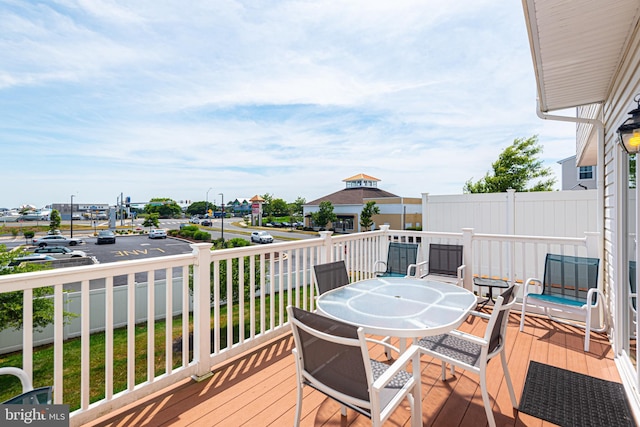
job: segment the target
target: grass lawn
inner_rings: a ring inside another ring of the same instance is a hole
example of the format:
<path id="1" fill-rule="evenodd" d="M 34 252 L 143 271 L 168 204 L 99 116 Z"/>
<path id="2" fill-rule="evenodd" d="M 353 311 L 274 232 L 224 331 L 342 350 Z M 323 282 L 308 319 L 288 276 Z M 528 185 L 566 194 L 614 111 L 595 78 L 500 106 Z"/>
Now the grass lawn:
<path id="1" fill-rule="evenodd" d="M 69 404 L 71 411 L 80 408 L 81 354 L 81 338 L 67 340 L 63 345 L 64 361 L 64 385 L 64 403 Z M 90 335 L 90 401 L 94 402 L 103 398 L 105 394 L 105 332 Z M 114 363 L 113 370 L 114 394 L 127 388 L 127 328 L 114 329 Z M 155 374 L 159 375 L 164 372 L 166 360 L 165 341 L 165 331 L 169 326 L 174 342 L 182 336 L 182 317 L 178 316 L 172 319 L 169 325 L 164 321 L 159 321 L 154 324 L 155 342 Z M 34 387 L 53 385 L 53 344 L 34 349 L 33 360 L 33 371 Z M 136 385 L 147 380 L 147 323 L 142 323 L 135 326 L 135 379 Z M 16 377 L 3 374 L 0 378 L 0 402 L 10 398 L 21 393 L 21 385 Z M 227 348 L 227 306 L 222 306 L 220 317 L 220 349 Z M 22 367 L 22 352 L 0 355 L 0 366 Z M 239 308 L 233 305 L 233 343 L 239 342 Z M 249 337 L 250 323 L 249 303 L 245 303 L 244 315 L 245 335 Z M 180 350 L 173 350 L 173 368 L 179 367 L 182 359 Z M 270 296 L 265 296 L 265 318 L 270 319 Z M 259 316 L 259 299 L 256 299 L 256 333 L 260 333 Z M 275 319 L 279 317 L 279 303 L 280 295 L 275 295 Z M 213 327 L 213 309 L 211 315 L 211 327 Z M 189 329 L 193 329 L 191 315 Z M 292 300 L 295 301 L 296 294 L 292 294 Z M 281 297 L 287 298 L 286 291 Z"/>

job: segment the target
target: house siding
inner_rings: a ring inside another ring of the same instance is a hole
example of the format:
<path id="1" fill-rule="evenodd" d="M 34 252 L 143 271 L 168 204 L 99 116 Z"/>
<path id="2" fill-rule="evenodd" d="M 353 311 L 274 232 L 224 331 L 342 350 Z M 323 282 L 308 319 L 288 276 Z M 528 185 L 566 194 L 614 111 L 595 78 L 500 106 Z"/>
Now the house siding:
<path id="1" fill-rule="evenodd" d="M 628 232 L 634 232 L 635 209 L 627 209 L 624 192 L 628 192 L 626 180 L 627 156 L 618 146 L 616 130 L 629 117 L 627 113 L 636 106 L 633 99 L 640 91 L 640 37 L 637 26 L 628 44 L 625 58 L 621 65 L 609 95 L 602 107 L 602 113 L 605 130 L 604 163 L 603 261 L 603 278 L 610 318 L 617 354 L 627 362 L 621 366 L 632 367 L 631 360 L 621 352 L 623 344 L 629 338 L 623 334 L 624 328 L 620 322 L 625 321 L 624 309 L 629 305 L 626 299 L 626 275 L 627 263 L 626 254 L 629 244 L 625 223 L 633 225 Z M 632 368 L 628 368 L 628 376 L 638 378 Z M 629 248 L 629 256 L 635 255 Z M 615 308 L 620 306 L 620 312 Z"/>

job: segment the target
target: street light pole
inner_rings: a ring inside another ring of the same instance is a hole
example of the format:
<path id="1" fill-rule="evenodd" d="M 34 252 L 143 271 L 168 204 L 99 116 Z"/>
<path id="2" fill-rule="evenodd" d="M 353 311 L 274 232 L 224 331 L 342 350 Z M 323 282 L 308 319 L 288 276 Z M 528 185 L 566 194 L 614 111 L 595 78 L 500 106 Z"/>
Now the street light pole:
<path id="1" fill-rule="evenodd" d="M 70 217 L 70 236 L 72 239 L 73 235 L 73 203 L 74 195 L 71 195 L 71 203 L 70 212 L 71 210 Z"/>
<path id="2" fill-rule="evenodd" d="M 208 195 L 210 190 L 212 190 L 212 188 L 209 188 L 206 193 L 206 198 L 205 213 L 205 217 L 208 212 L 209 208 L 208 207 Z"/>
<path id="3" fill-rule="evenodd" d="M 224 243 L 224 221 L 225 217 L 224 206 L 224 197 L 223 193 L 219 193 L 220 196 L 221 194 L 221 209 L 222 213 L 221 222 L 221 238 Z"/>

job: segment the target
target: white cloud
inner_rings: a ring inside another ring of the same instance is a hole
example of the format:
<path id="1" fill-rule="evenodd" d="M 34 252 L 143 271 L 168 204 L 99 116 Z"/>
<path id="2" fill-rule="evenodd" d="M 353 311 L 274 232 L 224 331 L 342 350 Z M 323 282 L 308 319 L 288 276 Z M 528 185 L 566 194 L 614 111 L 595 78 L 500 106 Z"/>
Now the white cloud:
<path id="1" fill-rule="evenodd" d="M 60 0 L 53 2 L 4 2 L 0 7 L 0 49 L 4 55 L 0 68 L 0 147 L 0 168 L 5 174 L 26 175 L 29 190 L 4 191 L 0 206 L 58 202 L 77 192 L 79 201 L 112 202 L 123 191 L 137 200 L 158 196 L 200 200 L 211 185 L 231 199 L 268 192 L 291 201 L 299 195 L 310 200 L 343 188 L 342 179 L 362 171 L 381 179 L 380 187 L 400 195 L 418 197 L 422 191 L 434 194 L 460 193 L 466 180 L 483 176 L 502 149 L 516 138 L 538 134 L 545 147 L 544 158 L 550 166 L 574 151 L 573 125 L 544 122 L 535 116 L 535 85 L 521 6 L 496 0 L 470 1 L 298 1 L 256 2 L 223 1 L 180 4 L 166 1 Z"/>

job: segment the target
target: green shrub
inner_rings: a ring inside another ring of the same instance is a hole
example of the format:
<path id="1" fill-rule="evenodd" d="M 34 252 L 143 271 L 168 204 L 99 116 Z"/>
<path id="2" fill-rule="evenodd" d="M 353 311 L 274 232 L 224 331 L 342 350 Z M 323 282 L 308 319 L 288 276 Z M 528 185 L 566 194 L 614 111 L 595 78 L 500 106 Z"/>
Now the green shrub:
<path id="1" fill-rule="evenodd" d="M 210 233 L 203 231 L 202 231 L 199 230 L 194 233 L 193 234 L 193 238 L 194 240 L 205 241 L 207 242 L 211 240 L 211 236 Z"/>

